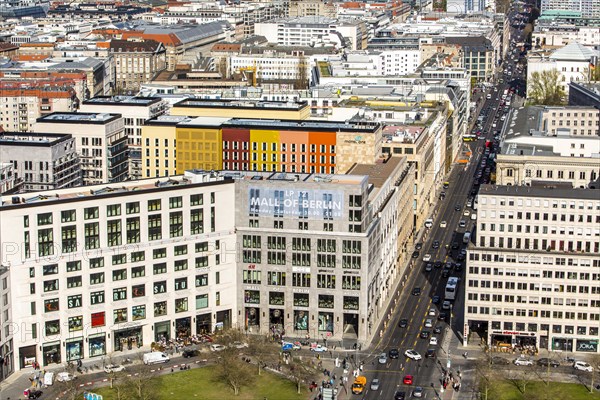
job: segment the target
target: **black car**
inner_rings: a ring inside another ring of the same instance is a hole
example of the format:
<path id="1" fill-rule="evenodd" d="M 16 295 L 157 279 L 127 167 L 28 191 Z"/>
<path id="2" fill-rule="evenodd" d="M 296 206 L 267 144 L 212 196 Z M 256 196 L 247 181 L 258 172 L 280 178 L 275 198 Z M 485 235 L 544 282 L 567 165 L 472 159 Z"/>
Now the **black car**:
<path id="1" fill-rule="evenodd" d="M 538 365 L 541 366 L 546 366 L 544 367 L 550 366 L 554 368 L 558 367 L 560 364 L 560 363 L 554 360 L 550 360 L 549 358 L 540 358 L 537 362 Z"/>
<path id="2" fill-rule="evenodd" d="M 437 240 L 435 240 L 432 245 L 433 250 L 434 249 L 438 249 L 440 246 L 440 242 Z"/>
<path id="3" fill-rule="evenodd" d="M 463 267 L 463 264 L 459 262 L 455 264 L 455 271 L 457 272 L 461 272 Z"/>
<path id="4" fill-rule="evenodd" d="M 394 400 L 405 400 L 406 396 L 406 394 L 405 392 L 397 391 L 394 396 Z"/>
<path id="5" fill-rule="evenodd" d="M 496 365 L 509 365 L 510 363 L 510 361 L 505 358 L 497 356 L 495 356 L 490 359 L 491 364 Z"/>
<path id="6" fill-rule="evenodd" d="M 441 320 L 445 321 L 447 316 L 446 312 L 440 312 L 438 316 L 438 319 Z"/>
<path id="7" fill-rule="evenodd" d="M 442 273 L 442 277 L 444 278 L 448 278 L 450 274 L 448 270 L 444 270 Z"/>
<path id="8" fill-rule="evenodd" d="M 444 268 L 446 270 L 452 270 L 453 266 L 453 263 L 450 261 L 449 261 L 445 263 Z"/>
<path id="9" fill-rule="evenodd" d="M 432 297 L 432 303 L 435 304 L 439 304 L 440 300 L 440 296 L 435 295 L 435 296 Z"/>
<path id="10" fill-rule="evenodd" d="M 433 328 L 433 333 L 436 334 L 440 334 L 442 331 L 442 327 L 440 326 L 435 326 L 434 330 Z"/>
<path id="11" fill-rule="evenodd" d="M 422 243 L 418 243 L 415 245 L 415 249 L 417 250 L 421 250 L 423 245 Z"/>
<path id="12" fill-rule="evenodd" d="M 395 348 L 389 350 L 388 355 L 390 359 L 398 359 L 399 357 L 399 350 Z"/>
<path id="13" fill-rule="evenodd" d="M 185 358 L 189 358 L 197 356 L 200 353 L 196 350 L 192 349 L 184 349 L 182 352 L 182 356 Z"/>
<path id="14" fill-rule="evenodd" d="M 434 358 L 436 357 L 436 353 L 435 349 L 428 349 L 426 352 L 425 357 L 428 358 Z"/>
<path id="15" fill-rule="evenodd" d="M 421 293 L 421 288 L 417 287 L 412 290 L 412 295 L 417 296 L 419 296 Z"/>
<path id="16" fill-rule="evenodd" d="M 457 257 L 457 261 L 464 261 L 465 259 L 465 255 L 461 254 L 460 253 Z"/>
<path id="17" fill-rule="evenodd" d="M 435 262 L 434 263 L 434 268 L 441 268 L 443 264 L 442 263 L 441 261 L 437 261 Z"/>
<path id="18" fill-rule="evenodd" d="M 426 330 L 422 330 L 420 333 L 420 337 L 421 339 L 425 339 L 429 338 L 430 334 L 430 331 Z"/>
<path id="19" fill-rule="evenodd" d="M 460 246 L 458 242 L 453 242 L 451 248 L 454 250 L 459 249 Z"/>
<path id="20" fill-rule="evenodd" d="M 455 211 L 459 211 L 461 210 L 461 206 L 457 204 L 454 209 Z"/>
<path id="21" fill-rule="evenodd" d="M 401 319 L 399 322 L 398 327 L 402 328 L 406 328 L 408 324 L 408 320 L 406 319 Z"/>
<path id="22" fill-rule="evenodd" d="M 418 258 L 420 254 L 419 251 L 414 251 L 412 254 L 412 258 L 416 258 L 414 259 Z"/>

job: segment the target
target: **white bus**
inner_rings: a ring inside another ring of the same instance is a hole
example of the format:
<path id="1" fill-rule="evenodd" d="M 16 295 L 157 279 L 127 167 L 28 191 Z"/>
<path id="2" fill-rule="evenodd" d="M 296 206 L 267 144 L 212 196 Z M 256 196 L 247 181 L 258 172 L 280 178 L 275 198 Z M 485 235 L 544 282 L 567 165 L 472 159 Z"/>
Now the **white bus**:
<path id="1" fill-rule="evenodd" d="M 445 290 L 445 300 L 455 300 L 457 291 L 458 290 L 459 278 L 457 277 L 449 277 L 448 280 Z"/>

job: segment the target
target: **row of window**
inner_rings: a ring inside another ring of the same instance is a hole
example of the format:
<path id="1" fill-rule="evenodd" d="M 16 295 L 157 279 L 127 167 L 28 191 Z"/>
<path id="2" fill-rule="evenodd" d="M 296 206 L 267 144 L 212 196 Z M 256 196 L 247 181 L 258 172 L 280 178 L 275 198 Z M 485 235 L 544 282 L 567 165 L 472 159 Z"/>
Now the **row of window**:
<path id="1" fill-rule="evenodd" d="M 499 321 L 491 321 L 490 325 L 492 330 L 499 330 L 501 329 L 509 331 L 521 331 L 536 332 L 540 331 L 551 332 L 557 334 L 575 334 L 576 331 L 578 335 L 588 335 L 597 337 L 599 331 L 598 327 L 592 327 L 580 326 L 576 327 L 572 325 L 564 325 L 553 324 L 551 327 L 550 324 L 543 324 L 506 321 L 503 322 Z M 477 312 L 476 306 L 468 310 L 469 313 L 476 314 Z"/>
<path id="2" fill-rule="evenodd" d="M 520 295 L 508 295 L 485 293 L 469 292 L 468 295 L 468 301 L 499 302 L 497 303 L 506 302 L 525 304 L 537 304 L 561 306 L 574 307 L 585 307 L 600 308 L 600 299 L 590 300 L 586 298 L 579 298 L 547 297 Z"/>
<path id="3" fill-rule="evenodd" d="M 585 210 L 583 209 L 592 210 L 600 210 L 600 202 L 582 201 L 546 200 L 526 198 L 525 199 L 519 198 L 515 200 L 510 198 L 509 199 L 492 196 L 480 196 L 479 201 L 481 205 L 487 204 L 489 199 L 489 204 L 494 205 L 506 206 L 522 208 L 522 206 L 540 208 L 551 208 L 555 209 L 559 208 L 564 209 L 574 209 Z"/>
<path id="4" fill-rule="evenodd" d="M 490 281 L 486 280 L 468 279 L 468 287 L 473 288 L 489 288 L 515 290 L 526 290 L 530 292 L 545 292 L 568 293 L 574 293 L 600 295 L 600 286 L 580 285 L 550 284 L 538 283 L 515 282 L 509 281 Z"/>
<path id="5" fill-rule="evenodd" d="M 47 256 L 55 254 L 55 245 L 59 245 L 61 253 L 69 253 L 76 252 L 83 244 L 78 242 L 77 233 L 77 225 L 61 226 L 61 241 L 55 243 L 53 228 L 38 229 L 37 233 L 38 245 L 38 255 Z M 128 217 L 124 222 L 119 219 L 106 221 L 106 246 L 111 247 L 122 245 L 124 238 L 127 244 L 141 243 L 141 217 Z M 101 248 L 100 227 L 100 222 L 84 223 L 84 236 L 83 247 L 87 250 Z M 147 240 L 153 241 L 163 239 L 163 214 L 154 214 L 147 217 Z M 169 212 L 168 226 L 170 239 L 184 236 L 183 211 Z M 190 209 L 189 231 L 192 236 L 204 233 L 204 208 Z M 214 232 L 216 228 L 215 206 L 210 208 L 210 231 Z M 27 252 L 26 257 L 30 257 L 31 241 L 30 234 L 26 230 L 24 240 Z M 125 235 L 122 234 L 125 229 Z"/>
<path id="6" fill-rule="evenodd" d="M 479 235 L 479 247 L 516 249 L 531 250 L 544 250 L 551 251 L 555 250 L 573 252 L 600 253 L 600 242 L 561 240 L 556 240 L 520 238 L 489 236 Z"/>
<path id="7" fill-rule="evenodd" d="M 83 216 L 84 220 L 99 219 L 100 215 L 100 207 L 88 207 L 83 209 Z M 77 219 L 77 210 L 64 210 L 60 212 L 61 219 L 61 223 L 75 222 Z M 122 204 L 113 204 L 106 206 L 106 217 L 115 217 L 122 215 Z M 40 226 L 53 224 L 53 219 L 54 213 L 50 212 L 37 215 L 37 225 Z M 146 211 L 151 212 L 156 211 L 160 211 L 162 207 L 162 199 L 147 200 L 147 207 Z M 126 214 L 140 214 L 140 201 L 135 202 L 130 202 L 125 204 L 125 210 Z M 169 198 L 168 203 L 170 209 L 183 208 L 183 196 L 178 196 Z M 194 194 L 189 197 L 190 206 L 199 206 L 204 204 L 203 194 Z M 30 227 L 30 218 L 27 214 L 24 218 L 24 228 Z M 210 192 L 210 203 L 215 204 L 215 192 Z"/>
<path id="8" fill-rule="evenodd" d="M 340 277 L 330 274 L 317 274 L 316 277 L 312 282 L 316 282 L 316 288 L 336 289 L 336 282 Z M 265 283 L 268 285 L 282 286 L 286 286 L 288 282 L 287 280 L 288 272 L 269 271 L 267 274 L 267 279 Z M 361 276 L 353 276 L 345 275 L 341 277 L 341 288 L 345 290 L 361 290 Z M 257 270 L 244 270 L 242 279 L 244 284 L 259 284 L 263 283 L 262 272 Z M 311 287 L 311 273 L 292 273 L 292 286 L 299 287 Z"/>
<path id="9" fill-rule="evenodd" d="M 584 281 L 589 280 L 600 282 L 600 273 L 581 272 L 560 270 L 561 271 L 544 270 L 540 271 L 539 269 L 530 270 L 526 269 L 503 268 L 493 267 L 487 267 L 469 266 L 469 276 L 481 274 L 481 275 L 508 276 L 531 277 L 539 278 L 558 279 L 580 280 Z"/>
<path id="10" fill-rule="evenodd" d="M 310 307 L 310 298 L 309 294 L 299 293 L 294 293 L 292 302 L 294 307 Z M 244 290 L 244 302 L 250 304 L 260 304 L 261 300 L 261 292 L 256 290 Z M 267 297 L 269 305 L 285 306 L 285 294 L 281 292 L 269 292 Z M 335 304 L 334 295 L 323 295 L 319 294 L 317 298 L 317 306 L 320 308 L 334 308 Z M 359 298 L 352 296 L 343 296 L 343 310 L 359 310 Z"/>
<path id="11" fill-rule="evenodd" d="M 546 256 L 542 257 L 524 254 L 520 255 L 490 254 L 486 253 L 470 252 L 468 257 L 472 261 L 482 261 L 499 263 L 503 262 L 512 263 L 526 263 L 539 265 L 540 264 L 554 266 L 562 266 L 566 265 L 571 266 L 596 267 L 600 267 L 600 259 L 579 258 L 561 257 Z"/>

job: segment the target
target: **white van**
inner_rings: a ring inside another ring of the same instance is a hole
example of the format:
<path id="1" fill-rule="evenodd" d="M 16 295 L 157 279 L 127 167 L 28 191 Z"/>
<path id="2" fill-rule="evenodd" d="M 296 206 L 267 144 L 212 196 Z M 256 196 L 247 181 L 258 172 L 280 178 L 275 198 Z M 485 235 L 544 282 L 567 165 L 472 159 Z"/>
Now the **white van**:
<path id="1" fill-rule="evenodd" d="M 471 220 L 476 220 L 477 218 L 477 214 L 475 213 L 471 213 Z"/>
<path id="2" fill-rule="evenodd" d="M 143 356 L 143 360 L 144 364 L 149 365 L 159 363 L 165 363 L 169 361 L 170 360 L 169 356 L 164 353 L 160 352 L 152 352 L 150 353 L 145 353 Z"/>

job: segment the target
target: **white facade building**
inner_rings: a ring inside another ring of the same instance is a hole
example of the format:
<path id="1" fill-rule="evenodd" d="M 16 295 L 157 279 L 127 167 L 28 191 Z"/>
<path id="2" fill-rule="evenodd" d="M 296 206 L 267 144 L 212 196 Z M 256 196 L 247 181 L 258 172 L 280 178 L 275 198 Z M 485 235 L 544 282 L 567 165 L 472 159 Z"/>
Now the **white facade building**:
<path id="1" fill-rule="evenodd" d="M 501 149 L 496 158 L 496 183 L 503 185 L 530 185 L 536 181 L 571 184 L 574 188 L 598 187 L 596 183 L 600 174 L 600 111 L 594 108 L 584 107 L 527 107 L 522 109 L 513 109 L 509 115 Z"/>
<path id="2" fill-rule="evenodd" d="M 76 139 L 76 149 L 80 157 L 83 174 L 83 183 L 87 185 L 108 182 L 118 182 L 126 180 L 128 175 L 128 165 L 127 136 L 124 132 L 123 119 L 120 114 L 88 113 L 53 113 L 39 118 L 33 128 L 34 132 L 63 133 L 69 133 Z"/>
<path id="3" fill-rule="evenodd" d="M 120 96 L 107 97 L 101 96 L 84 101 L 80 108 L 80 112 L 99 113 L 106 113 L 121 114 L 123 118 L 124 128 L 124 132 L 128 139 L 129 159 L 129 179 L 137 180 L 141 178 L 141 162 L 142 158 L 141 151 L 142 142 L 141 131 L 145 121 L 160 115 L 166 112 L 168 108 L 167 102 L 158 97 Z"/>
<path id="4" fill-rule="evenodd" d="M 465 341 L 469 336 L 469 331 L 475 331 L 485 339 L 491 351 L 527 347 L 555 351 L 597 353 L 600 321 L 600 197 L 597 189 L 567 189 L 539 187 L 491 186 L 481 186 L 478 197 L 477 232 L 474 245 L 469 246 L 465 287 Z"/>
<path id="5" fill-rule="evenodd" d="M 541 13 L 550 10 L 556 10 L 577 11 L 581 12 L 582 17 L 591 18 L 596 18 L 600 17 L 600 0 L 571 0 L 567 1 L 559 0 L 541 0 L 541 5 L 540 9 Z"/>
<path id="6" fill-rule="evenodd" d="M 216 328 L 231 327 L 237 323 L 236 298 L 236 263 L 234 217 L 234 185 L 231 180 L 192 174 L 174 178 L 127 182 L 109 186 L 102 185 L 33 193 L 17 201 L 10 196 L 2 197 L 0 225 L 2 266 L 9 266 L 6 284 L 7 317 L 2 319 L 0 345 L 12 348 L 10 363 L 18 370 L 37 362 L 43 367 L 81 359 L 99 359 L 116 351 L 129 352 L 162 340 L 213 332 Z"/>
<path id="7" fill-rule="evenodd" d="M 563 87 L 566 93 L 568 94 L 570 82 L 585 82 L 589 81 L 590 75 L 590 61 L 593 57 L 597 57 L 600 53 L 578 43 L 573 42 L 564 47 L 555 50 L 550 54 L 543 52 L 533 52 L 527 58 L 527 89 L 529 92 L 531 83 L 533 80 L 532 75 L 535 71 L 541 73 L 545 71 L 557 70 L 559 74 L 559 82 Z"/>

